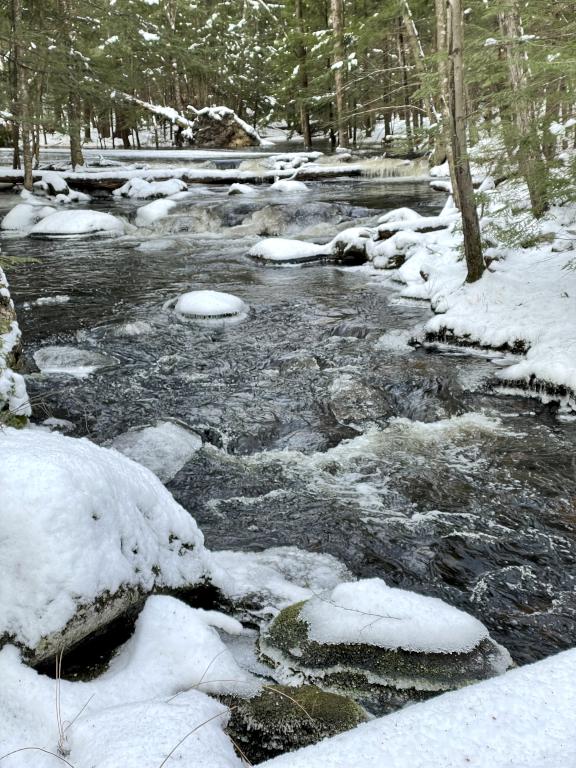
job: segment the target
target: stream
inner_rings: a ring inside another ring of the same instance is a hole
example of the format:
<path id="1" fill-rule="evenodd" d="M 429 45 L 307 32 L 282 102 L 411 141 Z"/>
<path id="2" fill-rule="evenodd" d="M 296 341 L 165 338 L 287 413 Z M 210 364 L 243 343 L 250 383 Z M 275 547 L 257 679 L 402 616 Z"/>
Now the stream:
<path id="1" fill-rule="evenodd" d="M 305 200 L 262 190 L 256 197 L 228 196 L 223 187 L 193 186 L 174 212 L 147 231 L 133 227 L 122 239 L 38 240 L 2 236 L 2 256 L 27 259 L 6 269 L 24 333 L 29 389 L 38 422 L 50 417 L 72 422 L 72 433 L 105 445 L 128 430 L 171 419 L 196 431 L 203 439 L 202 447 L 167 484 L 176 499 L 197 519 L 210 548 L 256 550 L 285 544 L 335 555 L 360 577 L 380 576 L 390 584 L 440 597 L 480 618 L 520 665 L 575 645 L 576 637 L 576 422 L 558 420 L 554 407 L 531 399 L 500 395 L 489 386 L 500 356 L 463 350 L 414 348 L 406 343 L 431 314 L 427 304 L 402 300 L 392 273 L 326 264 L 278 267 L 262 266 L 245 255 L 264 229 L 288 237 L 302 235 L 326 242 L 340 229 L 404 205 L 431 215 L 440 211 L 446 198 L 423 182 L 400 179 L 337 179 L 311 184 Z M 234 293 L 250 305 L 250 315 L 243 322 L 212 324 L 178 319 L 166 303 L 183 292 L 206 288 Z M 32 355 L 42 347 L 74 347 L 107 357 L 107 364 L 86 378 L 33 372 Z M 94 197 L 90 207 L 133 220 L 135 209 L 144 202 L 106 197 Z M 0 216 L 13 204 L 13 196 L 0 192 Z"/>

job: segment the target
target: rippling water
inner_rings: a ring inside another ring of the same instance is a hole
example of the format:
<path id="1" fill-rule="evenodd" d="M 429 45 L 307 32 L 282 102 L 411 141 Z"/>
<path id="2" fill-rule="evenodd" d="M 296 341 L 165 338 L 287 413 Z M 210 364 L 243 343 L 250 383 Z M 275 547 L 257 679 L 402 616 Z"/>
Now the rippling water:
<path id="1" fill-rule="evenodd" d="M 481 618 L 521 664 L 544 656 L 576 642 L 576 484 L 575 461 L 576 426 L 556 420 L 553 408 L 528 399 L 500 397 L 489 390 L 494 365 L 487 356 L 436 353 L 406 346 L 411 333 L 430 316 L 426 305 L 401 301 L 388 275 L 375 275 L 367 269 L 319 265 L 302 268 L 266 268 L 247 259 L 246 252 L 260 237 L 235 228 L 267 204 L 282 205 L 291 231 L 313 226 L 318 215 L 316 234 L 327 239 L 347 216 L 360 221 L 403 204 L 436 213 L 444 202 L 423 183 L 337 180 L 314 185 L 307 201 L 338 204 L 339 210 L 301 211 L 286 198 L 227 198 L 224 190 L 198 186 L 153 233 L 134 230 L 122 240 L 46 241 L 2 238 L 3 254 L 33 258 L 9 272 L 30 357 L 40 346 L 71 346 L 107 355 L 113 364 L 85 379 L 31 374 L 28 379 L 38 421 L 52 415 L 72 421 L 75 433 L 105 444 L 130 428 L 173 418 L 199 431 L 205 444 L 168 485 L 172 493 L 198 519 L 210 547 L 254 549 L 288 543 L 338 556 L 360 576 L 382 575 L 388 582 L 445 598 Z M 180 293 L 197 288 L 224 290 L 242 297 L 252 307 L 247 321 L 222 327 L 178 320 L 165 304 Z M 94 206 L 132 220 L 135 202 L 97 199 Z M 39 297 L 70 296 L 66 304 L 33 305 Z M 0 209 L 11 203 L 3 194 Z"/>

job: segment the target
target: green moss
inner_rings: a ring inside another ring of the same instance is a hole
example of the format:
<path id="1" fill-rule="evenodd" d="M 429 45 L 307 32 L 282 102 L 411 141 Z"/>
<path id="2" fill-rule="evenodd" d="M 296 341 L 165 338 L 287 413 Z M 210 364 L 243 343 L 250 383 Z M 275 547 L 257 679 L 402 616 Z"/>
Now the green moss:
<path id="1" fill-rule="evenodd" d="M 19 429 L 25 427 L 28 423 L 28 418 L 25 416 L 15 414 L 7 410 L 0 412 L 0 427 L 11 427 Z"/>
<path id="2" fill-rule="evenodd" d="M 314 686 L 306 685 L 301 687 L 271 686 L 254 698 L 230 702 L 231 715 L 228 727 L 229 733 L 251 762 L 259 762 L 285 752 L 315 743 L 322 739 L 350 729 L 367 719 L 365 711 L 351 699 L 343 696 L 325 692 Z"/>

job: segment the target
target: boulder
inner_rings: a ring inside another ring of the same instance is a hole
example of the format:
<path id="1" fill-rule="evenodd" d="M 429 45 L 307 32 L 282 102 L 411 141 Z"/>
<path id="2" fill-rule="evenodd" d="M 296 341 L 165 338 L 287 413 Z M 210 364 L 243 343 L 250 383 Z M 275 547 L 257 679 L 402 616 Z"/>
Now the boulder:
<path id="1" fill-rule="evenodd" d="M 193 123 L 193 145 L 209 148 L 236 149 L 253 146 L 259 146 L 262 142 L 257 132 L 240 118 L 233 110 L 223 107 L 213 107 L 199 110 Z"/>
<path id="2" fill-rule="evenodd" d="M 379 714 L 389 712 L 408 703 L 419 701 L 441 692 L 462 687 L 504 672 L 512 664 L 508 652 L 491 639 L 485 626 L 469 615 L 437 599 L 389 587 L 379 578 L 338 585 L 330 592 L 293 605 L 280 612 L 259 642 L 262 659 L 276 669 L 275 675 L 279 680 L 299 679 L 351 696 Z"/>

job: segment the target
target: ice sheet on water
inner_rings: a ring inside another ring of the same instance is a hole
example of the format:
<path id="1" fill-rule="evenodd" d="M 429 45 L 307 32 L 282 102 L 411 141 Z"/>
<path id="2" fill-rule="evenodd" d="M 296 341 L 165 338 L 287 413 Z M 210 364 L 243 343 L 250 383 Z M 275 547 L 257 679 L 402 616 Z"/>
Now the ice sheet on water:
<path id="1" fill-rule="evenodd" d="M 91 374 L 100 368 L 112 366 L 116 361 L 112 358 L 99 352 L 67 346 L 47 346 L 36 351 L 33 356 L 38 367 L 44 374 L 63 374 L 82 378 Z"/>
<path id="2" fill-rule="evenodd" d="M 112 447 L 151 470 L 163 482 L 167 482 L 173 478 L 202 446 L 202 440 L 197 434 L 184 427 L 172 422 L 160 422 L 155 425 L 127 432 L 116 437 L 112 443 Z"/>

